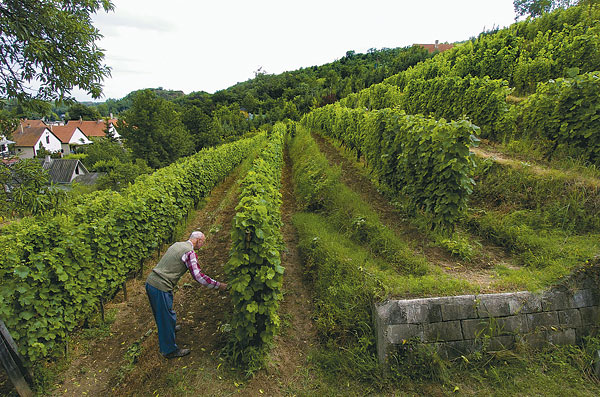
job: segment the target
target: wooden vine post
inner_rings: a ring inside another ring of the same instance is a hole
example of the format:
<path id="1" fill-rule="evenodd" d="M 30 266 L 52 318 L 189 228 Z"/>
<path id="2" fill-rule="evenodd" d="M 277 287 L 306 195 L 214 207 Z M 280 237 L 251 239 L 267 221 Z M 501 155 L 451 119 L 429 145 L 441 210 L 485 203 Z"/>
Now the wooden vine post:
<path id="1" fill-rule="evenodd" d="M 16 343 L 15 343 L 2 320 L 0 320 L 0 360 L 16 390 L 21 397 L 33 397 L 33 393 L 30 386 L 33 382 L 29 371 L 24 367 L 22 357 L 18 352 Z"/>

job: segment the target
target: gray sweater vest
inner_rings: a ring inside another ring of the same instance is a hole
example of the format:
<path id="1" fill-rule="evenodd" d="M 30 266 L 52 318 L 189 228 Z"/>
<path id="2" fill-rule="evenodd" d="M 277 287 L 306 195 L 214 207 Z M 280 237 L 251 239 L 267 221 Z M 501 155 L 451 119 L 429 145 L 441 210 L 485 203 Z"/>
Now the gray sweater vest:
<path id="1" fill-rule="evenodd" d="M 182 260 L 183 255 L 187 252 L 193 250 L 193 245 L 188 241 L 183 242 L 178 242 L 171 245 L 149 275 L 146 281 L 147 283 L 160 290 L 166 292 L 172 291 L 183 274 L 188 270 L 185 264 Z"/>

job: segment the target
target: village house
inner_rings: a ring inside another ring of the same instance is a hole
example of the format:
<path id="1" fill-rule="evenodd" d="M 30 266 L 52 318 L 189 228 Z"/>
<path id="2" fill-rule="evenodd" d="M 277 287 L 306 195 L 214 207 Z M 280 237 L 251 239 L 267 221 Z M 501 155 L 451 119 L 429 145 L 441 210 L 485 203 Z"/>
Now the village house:
<path id="1" fill-rule="evenodd" d="M 21 158 L 34 158 L 41 148 L 53 153 L 62 151 L 62 142 L 50 129 L 42 120 L 22 120 L 19 127 L 13 132 L 12 137 L 15 144 L 15 154 Z"/>
<path id="2" fill-rule="evenodd" d="M 88 171 L 79 159 L 53 159 L 48 156 L 46 156 L 42 163 L 43 168 L 48 171 L 50 181 L 55 184 L 70 184 L 76 177 L 88 174 Z"/>
<path id="3" fill-rule="evenodd" d="M 51 124 L 50 129 L 58 138 L 61 142 L 61 153 L 64 155 L 74 153 L 79 146 L 84 145 L 91 144 L 92 142 L 79 128 L 73 125 L 52 126 Z"/>
<path id="4" fill-rule="evenodd" d="M 423 48 L 427 49 L 429 53 L 439 52 L 443 52 L 448 50 L 454 47 L 454 45 L 453 44 L 443 43 L 439 43 L 439 40 L 436 40 L 434 44 L 414 44 L 414 45 L 423 47 Z"/>
<path id="5" fill-rule="evenodd" d="M 88 138 L 92 139 L 98 137 L 106 137 L 106 124 L 104 120 L 91 121 L 75 120 L 71 120 L 65 125 L 79 128 Z M 113 135 L 117 139 L 121 138 L 114 125 L 116 124 L 117 119 L 108 119 L 108 129 Z"/>

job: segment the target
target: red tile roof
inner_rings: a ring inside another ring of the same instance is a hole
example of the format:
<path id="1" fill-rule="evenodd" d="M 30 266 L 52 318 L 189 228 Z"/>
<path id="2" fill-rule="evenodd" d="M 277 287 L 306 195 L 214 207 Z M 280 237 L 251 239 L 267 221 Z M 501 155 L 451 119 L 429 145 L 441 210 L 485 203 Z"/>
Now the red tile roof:
<path id="1" fill-rule="evenodd" d="M 71 120 L 67 122 L 67 126 L 72 126 L 77 127 L 88 137 L 105 137 L 106 135 L 104 131 L 106 127 L 104 120 L 92 121 Z M 111 119 L 108 124 L 114 124 Z"/>
<path id="2" fill-rule="evenodd" d="M 35 120 L 24 119 L 20 120 L 22 126 L 25 128 L 28 126 L 33 127 L 46 127 L 47 125 L 41 120 Z"/>
<path id="3" fill-rule="evenodd" d="M 432 53 L 436 51 L 443 52 L 450 49 L 454 47 L 454 45 L 452 44 L 414 44 L 420 46 L 428 50 L 429 53 Z"/>
<path id="4" fill-rule="evenodd" d="M 73 125 L 64 125 L 62 126 L 53 126 L 52 125 L 51 130 L 58 139 L 63 143 L 69 143 L 71 138 L 73 135 L 77 127 Z"/>
<path id="5" fill-rule="evenodd" d="M 44 126 L 42 127 L 32 127 L 28 126 L 23 128 L 23 133 L 20 128 L 16 130 L 13 134 L 13 138 L 16 146 L 29 147 L 34 147 L 44 132 L 48 128 Z"/>

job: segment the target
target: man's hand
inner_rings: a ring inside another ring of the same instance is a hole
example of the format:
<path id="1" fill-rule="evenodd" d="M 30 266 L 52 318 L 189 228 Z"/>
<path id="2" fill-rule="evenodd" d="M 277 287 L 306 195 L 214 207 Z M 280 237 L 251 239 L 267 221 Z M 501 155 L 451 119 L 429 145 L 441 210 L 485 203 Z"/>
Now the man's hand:
<path id="1" fill-rule="evenodd" d="M 227 289 L 227 286 L 229 286 L 225 283 L 221 282 L 219 286 L 219 289 L 223 290 Z"/>

